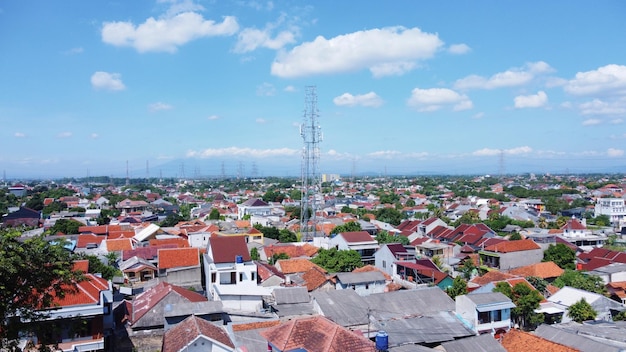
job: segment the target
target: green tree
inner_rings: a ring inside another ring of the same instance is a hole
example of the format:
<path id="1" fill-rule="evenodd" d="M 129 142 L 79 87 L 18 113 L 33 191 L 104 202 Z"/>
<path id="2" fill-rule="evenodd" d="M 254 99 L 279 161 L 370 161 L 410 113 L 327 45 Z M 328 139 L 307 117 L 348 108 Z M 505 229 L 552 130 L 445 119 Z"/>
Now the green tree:
<path id="1" fill-rule="evenodd" d="M 10 324 L 15 316 L 20 316 L 24 320 L 36 321 L 43 317 L 39 309 L 51 307 L 55 296 L 62 297 L 76 289 L 75 284 L 82 279 L 82 274 L 72 271 L 73 261 L 70 252 L 65 249 L 63 241 L 47 242 L 43 236 L 34 236 L 22 241 L 18 231 L 1 231 L 0 239 L 0 337 L 15 338 L 19 328 L 19 324 Z M 0 339 L 0 347 L 4 340 Z"/>
<path id="2" fill-rule="evenodd" d="M 114 265 L 112 264 L 105 263 L 95 255 L 90 255 L 80 254 L 75 256 L 75 259 L 89 260 L 89 273 L 100 274 L 104 278 L 111 281 L 114 276 L 121 276 L 122 272 Z M 110 260 L 110 258 L 107 259 Z"/>
<path id="3" fill-rule="evenodd" d="M 298 240 L 296 234 L 291 231 L 287 229 L 283 229 L 279 230 L 279 235 L 278 239 L 280 243 L 297 242 Z"/>
<path id="4" fill-rule="evenodd" d="M 387 232 L 389 231 L 381 230 L 375 237 L 375 238 L 379 244 L 392 243 L 399 243 L 404 245 L 408 245 L 409 241 L 408 237 L 400 235 L 395 234 L 391 235 Z"/>
<path id="5" fill-rule="evenodd" d="M 396 209 L 392 208 L 383 208 L 378 210 L 375 214 L 377 220 L 391 224 L 395 226 L 399 225 L 403 218 L 403 214 Z"/>
<path id="6" fill-rule="evenodd" d="M 596 275 L 592 275 L 578 271 L 566 269 L 564 273 L 553 281 L 553 284 L 558 287 L 561 288 L 565 286 L 568 286 L 600 294 L 606 294 L 606 288 L 603 281 L 600 277 Z"/>
<path id="7" fill-rule="evenodd" d="M 79 234 L 79 228 L 85 225 L 78 221 L 71 219 L 58 219 L 53 226 L 48 229 L 49 233 L 54 234 L 60 233 L 67 234 Z"/>
<path id="8" fill-rule="evenodd" d="M 570 318 L 578 323 L 582 323 L 584 321 L 593 320 L 597 317 L 597 313 L 592 307 L 585 299 L 586 298 L 581 298 L 579 301 L 570 306 L 567 313 Z"/>
<path id="9" fill-rule="evenodd" d="M 210 212 L 208 217 L 210 221 L 211 220 L 219 220 L 220 216 L 220 213 L 218 209 L 217 208 L 213 208 Z"/>
<path id="10" fill-rule="evenodd" d="M 180 215 L 176 213 L 171 213 L 167 215 L 167 217 L 158 225 L 161 227 L 172 227 L 176 226 L 179 222 L 184 221 L 184 218 Z"/>
<path id="11" fill-rule="evenodd" d="M 355 221 L 351 221 L 337 226 L 331 231 L 331 234 L 335 234 L 347 232 L 351 232 L 360 231 L 362 230 L 361 225 L 357 222 Z"/>
<path id="12" fill-rule="evenodd" d="M 452 286 L 451 286 L 446 289 L 446 293 L 454 300 L 456 296 L 463 295 L 468 293 L 467 286 L 467 281 L 465 281 L 461 275 L 458 275 L 458 276 L 454 278 Z"/>
<path id="13" fill-rule="evenodd" d="M 334 247 L 329 249 L 320 248 L 317 255 L 311 261 L 329 272 L 350 272 L 356 268 L 363 266 L 360 255 L 355 250 L 338 250 Z"/>
<path id="14" fill-rule="evenodd" d="M 251 259 L 256 261 L 260 260 L 260 256 L 257 248 L 256 247 L 252 247 L 250 251 L 250 255 Z"/>
<path id="15" fill-rule="evenodd" d="M 562 243 L 555 244 L 557 245 L 550 244 L 548 248 L 544 252 L 544 256 L 542 260 L 544 262 L 552 261 L 553 262 L 563 269 L 568 269 L 572 270 L 575 269 L 576 253 L 570 248 Z"/>
<path id="16" fill-rule="evenodd" d="M 478 269 L 471 258 L 467 258 L 469 259 L 464 260 L 462 264 L 459 268 L 461 273 L 462 273 L 465 280 L 470 280 L 473 276 L 477 275 L 477 271 Z"/>
<path id="17" fill-rule="evenodd" d="M 493 291 L 496 292 L 500 292 L 509 297 L 516 306 L 511 312 L 512 314 L 512 320 L 524 329 L 531 329 L 535 327 L 543 321 L 544 315 L 534 312 L 538 307 L 543 298 L 539 292 L 531 288 L 527 285 L 523 283 L 519 283 L 512 287 L 506 282 L 498 282 Z"/>
<path id="18" fill-rule="evenodd" d="M 521 233 L 515 232 L 510 235 L 509 240 L 513 241 L 516 240 L 521 240 L 522 238 L 520 234 Z"/>
<path id="19" fill-rule="evenodd" d="M 283 253 L 274 253 L 269 260 L 269 264 L 273 265 L 279 260 L 289 259 L 290 257 L 286 253 L 282 252 Z"/>
<path id="20" fill-rule="evenodd" d="M 530 277 L 526 277 L 527 281 L 541 293 L 545 293 L 548 285 L 548 283 L 546 280 L 539 277 L 533 276 L 528 276 Z"/>

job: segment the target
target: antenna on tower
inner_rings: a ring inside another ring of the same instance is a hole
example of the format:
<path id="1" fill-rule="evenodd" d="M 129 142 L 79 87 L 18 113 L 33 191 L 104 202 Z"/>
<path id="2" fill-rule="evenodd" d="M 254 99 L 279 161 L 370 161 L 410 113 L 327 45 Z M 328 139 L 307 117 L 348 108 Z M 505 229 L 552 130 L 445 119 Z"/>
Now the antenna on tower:
<path id="1" fill-rule="evenodd" d="M 315 86 L 306 86 L 305 105 L 303 121 L 300 127 L 300 132 L 304 142 L 302 158 L 301 220 L 300 227 L 304 241 L 312 240 L 316 236 L 317 224 L 317 212 L 319 204 L 322 200 L 320 196 L 321 186 L 321 181 L 319 173 L 319 161 L 320 153 L 319 144 L 322 139 L 321 128 L 318 124 L 319 113 L 317 107 L 317 95 Z"/>
<path id="2" fill-rule="evenodd" d="M 148 180 L 150 179 L 149 166 L 149 162 L 150 161 L 146 160 L 146 179 Z"/>
<path id="3" fill-rule="evenodd" d="M 130 183 L 129 176 L 129 172 L 128 159 L 126 162 L 126 185 L 128 186 Z"/>
<path id="4" fill-rule="evenodd" d="M 505 154 L 504 150 L 500 150 L 499 159 L 499 175 L 501 179 L 504 175 L 505 171 L 505 162 L 504 160 Z"/>

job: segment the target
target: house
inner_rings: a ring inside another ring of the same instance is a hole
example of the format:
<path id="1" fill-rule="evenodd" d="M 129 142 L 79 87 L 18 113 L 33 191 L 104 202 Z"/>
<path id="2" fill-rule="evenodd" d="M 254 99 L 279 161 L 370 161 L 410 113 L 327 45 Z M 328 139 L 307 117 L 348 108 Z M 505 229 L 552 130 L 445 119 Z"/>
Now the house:
<path id="1" fill-rule="evenodd" d="M 84 281 L 76 283 L 75 288 L 68 286 L 64 288 L 65 296 L 55 296 L 52 303 L 52 307 L 41 312 L 47 315 L 44 321 L 40 323 L 43 327 L 42 332 L 48 332 L 47 336 L 38 336 L 39 341 L 58 343 L 58 349 L 62 351 L 99 351 L 104 349 L 106 339 L 110 337 L 113 331 L 113 319 L 112 310 L 113 298 L 111 285 L 108 281 L 92 274 L 86 273 Z M 76 270 L 86 271 L 88 261 L 78 261 L 74 264 Z"/>
<path id="2" fill-rule="evenodd" d="M 501 346 L 507 351 L 539 351 L 562 352 L 579 352 L 583 350 L 577 349 L 577 345 L 568 345 L 552 341 L 546 337 L 543 337 L 538 334 L 535 334 L 515 329 L 512 329 L 501 337 Z M 607 351 L 603 349 L 593 349 L 594 352 L 601 351 Z"/>
<path id="3" fill-rule="evenodd" d="M 322 316 L 315 316 L 306 318 L 294 319 L 273 327 L 268 328 L 260 333 L 268 342 L 268 352 L 306 351 L 311 352 L 341 351 L 360 352 L 375 352 L 375 343 L 363 336 L 350 331 Z"/>
<path id="4" fill-rule="evenodd" d="M 267 216 L 271 215 L 272 211 L 272 206 L 261 199 L 257 198 L 252 198 L 242 203 L 237 206 L 238 210 L 238 220 L 242 220 L 247 215 L 263 216 Z"/>
<path id="5" fill-rule="evenodd" d="M 119 268 L 122 272 L 124 276 L 125 280 L 127 280 L 131 283 L 135 283 L 149 281 L 157 277 L 158 273 L 158 267 L 147 260 L 137 256 L 133 256 L 127 260 L 120 263 Z"/>
<path id="6" fill-rule="evenodd" d="M 314 315 L 313 303 L 306 287 L 284 287 L 282 288 L 275 288 L 272 293 L 273 303 L 270 304 L 270 308 L 273 313 L 277 314 L 279 318 L 290 317 L 294 317 L 308 315 Z"/>
<path id="7" fill-rule="evenodd" d="M 585 299 L 597 313 L 596 320 L 611 320 L 611 317 L 618 313 L 618 312 L 626 310 L 625 306 L 603 295 L 567 286 L 565 286 L 548 298 L 547 299 L 550 304 L 556 308 L 564 311 L 561 322 L 565 323 L 573 320 L 567 315 L 568 308 L 582 299 Z"/>
<path id="8" fill-rule="evenodd" d="M 581 221 L 575 218 L 571 218 L 561 228 L 562 233 L 561 238 L 579 247 L 593 248 L 594 247 L 601 247 L 608 238 L 604 235 L 598 235 L 594 233 L 586 227 L 586 218 Z"/>
<path id="9" fill-rule="evenodd" d="M 162 343 L 161 352 L 178 352 L 197 351 L 220 352 L 226 352 L 235 351 L 235 347 L 227 332 L 223 329 L 211 323 L 196 316 L 191 315 L 182 322 L 165 332 Z"/>
<path id="10" fill-rule="evenodd" d="M 224 307 L 244 311 L 259 311 L 262 307 L 262 297 L 270 294 L 270 290 L 257 285 L 257 265 L 251 260 L 244 237 L 238 236 L 211 236 L 207 252 L 203 257 L 207 295 L 210 299 L 223 301 Z"/>
<path id="11" fill-rule="evenodd" d="M 606 285 L 613 282 L 622 282 L 626 281 L 626 263 L 619 263 L 617 262 L 602 266 L 588 272 L 587 274 L 599 276 Z"/>
<path id="12" fill-rule="evenodd" d="M 198 248 L 190 247 L 185 248 L 166 248 L 158 250 L 158 262 L 159 278 L 171 284 L 187 287 L 192 287 L 198 290 L 202 290 L 201 279 L 201 275 L 200 252 Z"/>
<path id="13" fill-rule="evenodd" d="M 27 194 L 27 190 L 25 185 L 21 184 L 15 184 L 15 185 L 8 187 L 8 192 L 16 197 L 22 197 L 26 195 Z"/>
<path id="14" fill-rule="evenodd" d="M 375 262 L 374 253 L 378 250 L 379 246 L 377 241 L 367 231 L 355 231 L 353 232 L 348 232 L 340 233 L 330 239 L 329 244 L 330 247 L 335 247 L 339 250 L 354 250 L 358 252 L 364 265 L 370 264 L 374 266 Z"/>
<path id="15" fill-rule="evenodd" d="M 508 270 L 528 265 L 539 263 L 543 258 L 543 251 L 540 246 L 533 241 L 526 239 L 527 240 L 507 241 L 500 242 L 486 247 L 479 253 L 480 259 L 484 265 L 490 268 L 495 268 L 501 270 Z"/>
<path id="16" fill-rule="evenodd" d="M 348 272 L 336 273 L 336 290 L 340 290 L 351 289 L 361 296 L 365 296 L 374 293 L 380 293 L 384 292 L 386 284 L 386 280 L 382 272 L 376 271 L 370 271 L 368 272 Z"/>
<path id="17" fill-rule="evenodd" d="M 148 203 L 142 200 L 132 200 L 127 198 L 121 201 L 115 205 L 116 209 L 120 210 L 121 213 L 126 214 L 134 213 L 138 212 L 140 213 L 144 211 L 148 207 Z"/>
<path id="18" fill-rule="evenodd" d="M 551 261 L 546 262 L 542 262 L 512 269 L 508 271 L 511 274 L 523 277 L 538 277 L 545 280 L 549 282 L 553 281 L 564 273 L 564 270 L 557 265 Z"/>
<path id="19" fill-rule="evenodd" d="M 400 243 L 391 243 L 389 244 L 382 244 L 374 254 L 374 264 L 376 268 L 378 268 L 390 276 L 392 276 L 396 271 L 395 265 L 393 263 L 397 261 L 412 261 L 415 257 L 414 251 L 410 251 Z"/>
<path id="20" fill-rule="evenodd" d="M 516 306 L 510 299 L 500 292 L 492 292 L 490 293 L 478 293 L 474 294 L 460 295 L 455 298 L 456 312 L 471 328 L 476 334 L 489 333 L 494 334 L 498 334 L 509 331 L 511 324 L 511 309 Z"/>
<path id="21" fill-rule="evenodd" d="M 19 226 L 34 227 L 38 227 L 41 222 L 41 212 L 25 207 L 20 207 L 18 210 L 5 215 L 1 219 L 2 227 L 15 227 Z"/>
<path id="22" fill-rule="evenodd" d="M 413 288 L 426 285 L 435 285 L 444 291 L 453 284 L 453 279 L 447 274 L 443 272 L 429 259 L 419 259 L 421 260 L 409 261 L 402 261 L 394 262 L 397 272 L 392 275 L 395 280 L 393 281 L 404 280 L 409 281 L 402 283 L 406 286 Z"/>
<path id="23" fill-rule="evenodd" d="M 588 352 L 619 352 L 623 351 L 623 337 L 625 333 L 623 329 L 614 329 L 615 325 L 610 328 L 608 322 L 587 324 L 580 324 L 573 322 L 568 323 L 548 325 L 549 324 L 541 324 L 535 331 L 533 335 L 551 342 L 555 345 L 565 346 L 570 349 L 543 349 L 541 350 Z M 533 351 L 536 346 L 547 346 L 533 341 Z M 605 337 L 612 335 L 615 340 L 606 339 Z"/>
<path id="24" fill-rule="evenodd" d="M 125 306 L 129 324 L 132 331 L 138 331 L 160 329 L 164 328 L 165 324 L 165 312 L 172 309 L 173 305 L 186 303 L 199 302 L 206 302 L 208 299 L 201 294 L 179 286 L 170 284 L 166 282 L 161 282 L 156 285 L 139 294 L 131 301 L 127 301 Z"/>
<path id="25" fill-rule="evenodd" d="M 626 220 L 626 198 L 597 198 L 596 203 L 594 209 L 594 217 L 602 215 L 608 216 L 613 227 L 617 227 L 623 224 Z"/>
<path id="26" fill-rule="evenodd" d="M 490 334 L 483 334 L 452 341 L 441 343 L 441 345 L 446 352 L 507 352 L 507 350 L 495 337 Z M 509 351 L 529 351 L 533 350 L 540 351 L 549 351 L 544 349 L 523 348 L 519 349 L 510 349 Z"/>
<path id="27" fill-rule="evenodd" d="M 354 291 L 350 290 L 331 290 L 329 291 L 319 291 L 312 293 L 314 309 L 316 313 L 324 316 L 330 320 L 350 330 L 365 332 L 368 330 L 368 324 L 370 323 L 369 314 L 369 309 L 365 300 Z"/>

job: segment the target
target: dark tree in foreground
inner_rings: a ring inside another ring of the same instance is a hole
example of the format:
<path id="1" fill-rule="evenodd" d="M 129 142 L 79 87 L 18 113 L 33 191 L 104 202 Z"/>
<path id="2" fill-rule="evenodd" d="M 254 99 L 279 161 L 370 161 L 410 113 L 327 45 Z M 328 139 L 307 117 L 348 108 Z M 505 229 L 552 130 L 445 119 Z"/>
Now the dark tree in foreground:
<path id="1" fill-rule="evenodd" d="M 24 320 L 36 321 L 42 317 L 39 310 L 51 307 L 55 296 L 61 297 L 68 293 L 68 287 L 76 288 L 75 283 L 82 278 L 82 274 L 72 271 L 73 263 L 70 252 L 65 249 L 63 241 L 47 242 L 43 236 L 35 236 L 20 242 L 20 233 L 16 231 L 0 233 L 0 336 L 7 338 L 15 338 L 19 324 L 9 324 L 13 317 L 19 315 Z M 0 338 L 0 345 L 4 342 Z"/>

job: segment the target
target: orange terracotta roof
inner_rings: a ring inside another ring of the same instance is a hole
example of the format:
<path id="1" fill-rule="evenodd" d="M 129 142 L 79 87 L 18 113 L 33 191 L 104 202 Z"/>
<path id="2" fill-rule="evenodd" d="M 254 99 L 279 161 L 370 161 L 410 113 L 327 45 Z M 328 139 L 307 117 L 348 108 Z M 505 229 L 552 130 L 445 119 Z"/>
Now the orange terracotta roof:
<path id="1" fill-rule="evenodd" d="M 268 258 L 273 256 L 274 254 L 283 253 L 287 254 L 290 258 L 305 257 L 310 257 L 314 256 L 318 252 L 318 248 L 307 243 L 303 245 L 284 244 L 272 245 L 264 247 L 265 254 Z"/>
<path id="2" fill-rule="evenodd" d="M 564 270 L 562 269 L 552 261 L 547 262 L 543 262 L 513 269 L 508 271 L 511 274 L 527 277 L 531 276 L 538 277 L 543 279 L 554 278 L 558 277 L 564 273 Z"/>
<path id="3" fill-rule="evenodd" d="M 486 247 L 485 250 L 486 251 L 505 253 L 520 251 L 542 249 L 539 245 L 532 240 L 526 239 L 527 240 L 505 241 Z"/>
<path id="4" fill-rule="evenodd" d="M 317 265 L 307 259 L 301 258 L 295 258 L 291 259 L 285 259 L 277 261 L 276 266 L 281 272 L 285 274 L 302 273 Z"/>
<path id="5" fill-rule="evenodd" d="M 509 352 L 530 351 L 555 352 L 577 352 L 578 350 L 553 342 L 533 334 L 514 329 L 512 329 L 503 335 L 501 343 L 504 348 Z"/>
<path id="6" fill-rule="evenodd" d="M 159 269 L 165 269 L 179 267 L 191 267 L 200 265 L 199 252 L 198 248 L 192 247 L 184 248 L 160 249 L 158 251 L 158 265 Z"/>
<path id="7" fill-rule="evenodd" d="M 263 329 L 279 325 L 282 322 L 279 320 L 272 320 L 268 321 L 263 321 L 247 323 L 237 324 L 233 324 L 232 326 L 232 330 L 235 331 L 243 331 L 259 329 Z"/>
<path id="8" fill-rule="evenodd" d="M 309 292 L 314 290 L 320 287 L 331 279 L 327 276 L 327 272 L 322 268 L 318 266 L 312 267 L 302 274 L 302 278 L 305 282 L 306 287 Z"/>
<path id="9" fill-rule="evenodd" d="M 73 263 L 73 271 L 81 271 L 84 273 L 88 273 L 89 264 L 89 260 L 75 260 Z"/>
<path id="10" fill-rule="evenodd" d="M 80 234 L 77 238 L 77 248 L 86 248 L 88 244 L 95 244 L 98 246 L 100 245 L 102 241 L 106 239 L 106 236 L 100 236 L 93 234 Z"/>
<path id="11" fill-rule="evenodd" d="M 249 220 L 236 220 L 235 223 L 236 227 L 240 229 L 250 228 L 251 226 L 251 224 Z"/>
<path id="12" fill-rule="evenodd" d="M 518 276 L 495 270 L 493 270 L 484 274 L 484 275 L 473 278 L 470 282 L 483 286 L 489 283 L 494 282 L 503 281 L 508 279 L 517 278 Z"/>
<path id="13" fill-rule="evenodd" d="M 100 291 L 108 290 L 108 282 L 104 279 L 89 273 L 85 274 L 85 280 L 77 283 L 76 284 L 75 288 L 69 285 L 65 285 L 63 290 L 65 294 L 61 298 L 54 295 L 52 305 L 58 307 L 67 307 L 79 305 L 97 304 L 100 300 Z"/>
<path id="14" fill-rule="evenodd" d="M 175 245 L 179 248 L 185 248 L 190 247 L 188 240 L 180 237 L 179 238 L 157 239 L 153 239 L 149 240 L 149 246 L 155 246 L 166 245 L 170 244 Z"/>
<path id="15" fill-rule="evenodd" d="M 115 239 L 105 240 L 106 247 L 108 251 L 118 251 L 129 250 L 133 249 L 132 242 L 130 239 L 126 238 L 121 238 L 123 239 Z"/>
<path id="16" fill-rule="evenodd" d="M 162 343 L 162 352 L 177 352 L 185 350 L 200 336 L 212 339 L 223 345 L 227 346 L 231 349 L 235 348 L 234 344 L 225 329 L 208 321 L 193 315 L 191 315 L 181 322 L 165 332 Z M 213 347 L 222 351 L 224 349 Z"/>

